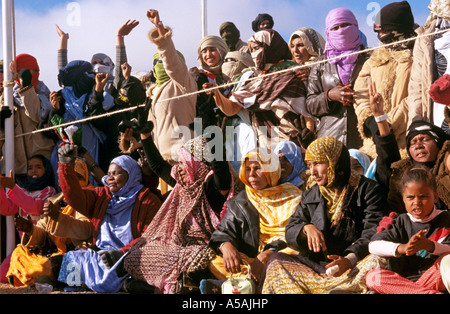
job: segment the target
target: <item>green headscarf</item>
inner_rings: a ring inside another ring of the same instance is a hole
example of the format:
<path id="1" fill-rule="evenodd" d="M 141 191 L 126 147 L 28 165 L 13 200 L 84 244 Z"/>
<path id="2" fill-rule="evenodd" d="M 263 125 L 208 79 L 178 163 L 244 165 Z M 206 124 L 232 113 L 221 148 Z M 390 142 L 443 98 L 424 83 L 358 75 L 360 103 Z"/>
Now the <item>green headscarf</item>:
<path id="1" fill-rule="evenodd" d="M 157 51 L 154 55 L 153 60 L 153 65 L 154 63 L 153 70 L 153 74 L 156 81 L 155 84 L 159 87 L 160 87 L 165 83 L 170 80 L 170 78 L 167 74 L 165 70 L 164 65 L 161 59 L 160 60 L 160 55 Z M 183 55 L 178 50 L 177 52 L 183 62 L 185 62 L 185 59 Z"/>
<path id="2" fill-rule="evenodd" d="M 235 49 L 236 43 L 239 41 L 240 37 L 240 32 L 233 22 L 224 22 L 220 27 L 219 29 L 221 37 L 223 38 L 227 45 L 229 49 L 229 51 L 234 51 Z M 224 34 L 222 33 L 226 30 L 230 32 L 229 34 Z"/>

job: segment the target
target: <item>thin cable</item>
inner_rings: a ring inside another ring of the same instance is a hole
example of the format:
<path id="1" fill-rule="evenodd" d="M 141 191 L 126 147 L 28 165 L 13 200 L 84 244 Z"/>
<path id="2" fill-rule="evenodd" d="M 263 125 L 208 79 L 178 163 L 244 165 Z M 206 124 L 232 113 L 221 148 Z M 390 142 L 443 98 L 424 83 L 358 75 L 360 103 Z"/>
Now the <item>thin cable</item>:
<path id="1" fill-rule="evenodd" d="M 270 76 L 279 75 L 283 73 L 295 71 L 304 68 L 313 66 L 319 64 L 325 63 L 350 56 L 371 52 L 382 48 L 386 48 L 426 37 L 442 34 L 450 31 L 450 29 L 445 29 L 433 33 L 420 35 L 410 38 L 387 44 L 380 45 L 376 47 L 366 49 L 332 58 L 316 61 L 308 64 L 295 66 L 290 68 L 274 72 L 243 80 L 239 83 L 263 79 Z M 57 129 L 76 124 L 86 123 L 87 122 L 134 110 L 140 107 L 144 107 L 145 104 L 136 106 L 90 117 L 66 123 L 29 132 L 22 134 L 16 135 L 15 138 L 36 134 Z M 232 82 L 194 92 L 159 100 L 159 102 L 175 100 L 204 93 L 212 92 L 222 88 L 234 86 L 238 84 L 238 82 Z"/>

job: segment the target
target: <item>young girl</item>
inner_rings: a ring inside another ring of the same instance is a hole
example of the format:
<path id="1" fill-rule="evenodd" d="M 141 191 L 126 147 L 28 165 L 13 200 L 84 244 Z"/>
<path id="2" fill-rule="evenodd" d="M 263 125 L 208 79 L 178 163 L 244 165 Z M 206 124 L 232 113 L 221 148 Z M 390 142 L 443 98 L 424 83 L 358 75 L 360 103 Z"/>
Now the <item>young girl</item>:
<path id="1" fill-rule="evenodd" d="M 29 215 L 35 225 L 42 212 L 44 203 L 48 197 L 56 194 L 54 183 L 54 176 L 53 169 L 49 160 L 41 155 L 34 155 L 28 161 L 27 176 L 25 181 L 19 186 L 15 183 L 11 173 L 9 177 L 4 176 L 0 176 L 0 214 L 6 216 L 12 216 L 17 214 L 26 219 Z M 0 278 L 2 282 L 6 282 L 6 272 L 8 272 L 10 256 L 8 256 L 1 265 Z M 10 190 L 8 192 L 4 191 L 6 187 Z M 19 232 L 19 236 L 22 237 L 22 232 Z"/>
<path id="2" fill-rule="evenodd" d="M 367 286 L 373 291 L 384 294 L 426 294 L 442 292 L 446 289 L 440 274 L 440 263 L 444 256 L 450 253 L 450 212 L 439 210 L 435 207 L 438 197 L 436 190 L 436 181 L 434 175 L 423 165 L 412 165 L 405 172 L 402 178 L 402 194 L 407 213 L 399 215 L 390 228 L 379 233 L 373 237 L 369 246 L 370 253 L 387 258 L 388 262 L 387 269 L 374 269 L 369 272 L 366 278 Z"/>

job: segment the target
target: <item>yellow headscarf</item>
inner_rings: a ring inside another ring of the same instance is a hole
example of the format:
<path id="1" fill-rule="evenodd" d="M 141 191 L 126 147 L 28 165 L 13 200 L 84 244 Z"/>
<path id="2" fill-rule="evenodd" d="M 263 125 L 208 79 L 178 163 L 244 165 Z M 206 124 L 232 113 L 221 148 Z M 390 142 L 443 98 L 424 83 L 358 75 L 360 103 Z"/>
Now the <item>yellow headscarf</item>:
<path id="1" fill-rule="evenodd" d="M 301 191 L 290 183 L 278 184 L 280 177 L 281 169 L 278 157 L 260 148 L 250 151 L 242 160 L 239 175 L 240 179 L 246 186 L 246 192 L 249 199 L 260 215 L 260 251 L 262 251 L 266 245 L 276 240 L 281 240 L 285 241 L 285 227 L 289 219 L 296 210 L 301 200 Z M 257 161 L 261 166 L 268 183 L 268 187 L 262 190 L 256 190 L 251 187 L 245 177 L 245 164 L 246 160 Z M 281 251 L 290 254 L 296 254 L 297 252 L 288 248 Z"/>
<path id="2" fill-rule="evenodd" d="M 344 146 L 342 142 L 332 137 L 321 137 L 310 144 L 307 149 L 305 155 L 305 161 L 324 162 L 328 162 L 327 175 L 328 181 L 326 186 L 320 186 L 319 188 L 321 193 L 327 201 L 329 212 L 332 216 L 331 220 L 334 225 L 339 222 L 343 212 L 343 208 L 342 207 L 345 195 L 346 195 L 349 187 L 354 188 L 358 187 L 360 176 L 352 171 L 350 178 L 349 183 L 342 191 L 338 192 L 332 187 L 336 176 L 335 171 L 337 162 L 342 152 Z M 310 181 L 314 180 L 311 176 Z"/>

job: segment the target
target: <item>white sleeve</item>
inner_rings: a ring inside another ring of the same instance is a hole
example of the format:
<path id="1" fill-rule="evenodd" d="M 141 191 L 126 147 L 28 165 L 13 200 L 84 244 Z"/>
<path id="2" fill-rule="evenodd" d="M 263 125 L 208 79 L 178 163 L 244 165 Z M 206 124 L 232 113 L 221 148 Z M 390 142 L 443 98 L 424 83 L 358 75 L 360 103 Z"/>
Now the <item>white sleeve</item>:
<path id="1" fill-rule="evenodd" d="M 377 241 L 373 241 L 369 243 L 369 252 L 372 254 L 377 255 L 383 257 L 398 257 L 398 254 L 396 254 L 398 246 L 401 244 L 397 243 L 386 241 L 379 240 Z"/>

